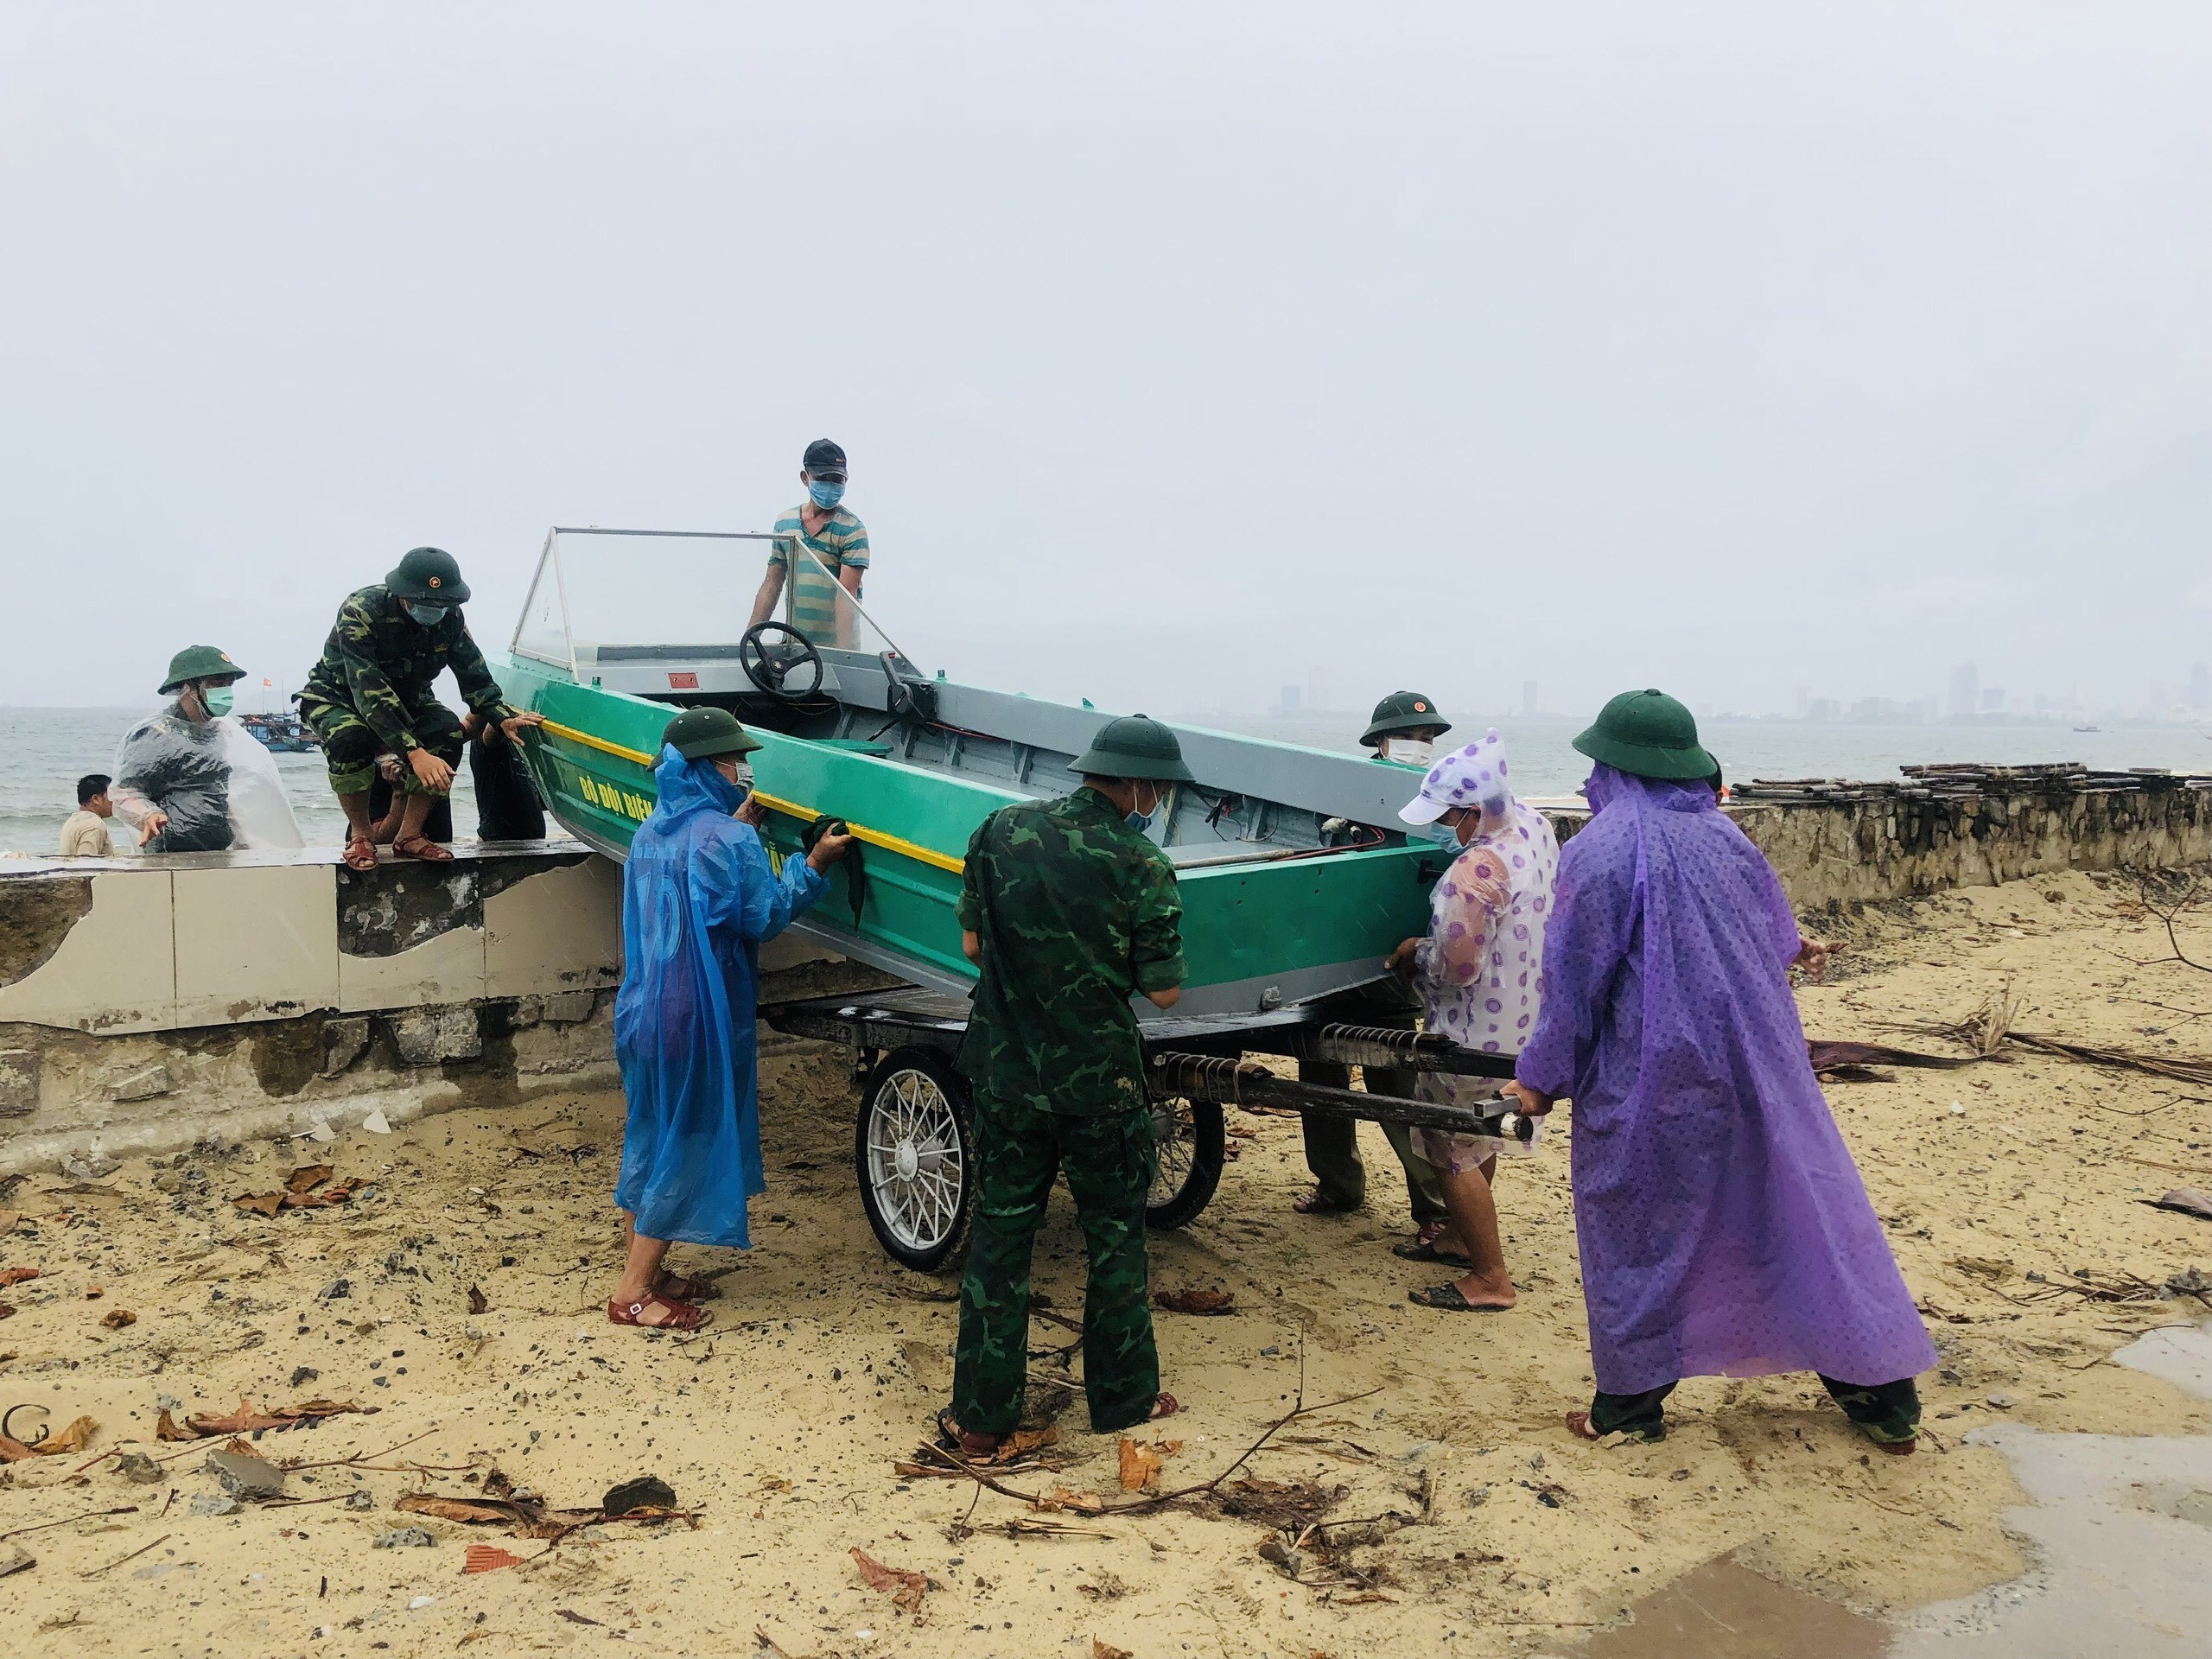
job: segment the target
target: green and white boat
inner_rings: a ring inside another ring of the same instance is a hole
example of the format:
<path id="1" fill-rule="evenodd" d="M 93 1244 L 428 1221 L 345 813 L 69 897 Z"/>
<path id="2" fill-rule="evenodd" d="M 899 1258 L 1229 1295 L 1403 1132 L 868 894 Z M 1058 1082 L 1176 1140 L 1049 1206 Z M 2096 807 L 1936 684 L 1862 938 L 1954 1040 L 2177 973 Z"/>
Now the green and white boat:
<path id="1" fill-rule="evenodd" d="M 975 826 L 1001 805 L 1075 788 L 1068 766 L 1109 713 L 976 687 L 922 671 L 801 546 L 798 578 L 785 582 L 782 620 L 747 627 L 769 535 L 556 528 L 547 535 L 528 602 L 497 673 L 512 702 L 546 717 L 530 762 L 550 810 L 570 831 L 619 860 L 656 798 L 652 767 L 661 729 L 676 709 L 709 702 L 732 709 L 766 746 L 752 757 L 774 855 L 793 855 L 809 823 L 825 815 L 844 820 L 864 844 L 858 904 L 847 868 L 799 927 L 830 948 L 943 995 L 963 995 L 973 980 L 954 915 L 965 848 Z M 1438 842 L 1405 836 L 1395 815 L 1415 780 L 1409 769 L 1289 745 L 1177 726 L 1197 785 L 1177 789 L 1151 832 L 1179 870 L 1189 977 L 1179 1016 L 1259 1014 L 1331 997 L 1380 977 L 1388 950 L 1426 925 L 1428 887 L 1447 861 Z M 815 614 L 835 604 L 830 638 L 809 638 L 787 620 L 798 594 Z"/>
<path id="2" fill-rule="evenodd" d="M 765 744 L 752 758 L 772 860 L 799 855 L 810 824 L 842 819 L 862 843 L 795 931 L 907 982 L 905 989 L 771 1006 L 762 1016 L 788 1033 L 845 1044 L 863 1084 L 855 1141 L 855 1174 L 869 1222 L 887 1254 L 917 1270 L 943 1271 L 963 1255 L 973 1194 L 966 1087 L 951 1065 L 975 974 L 962 953 L 956 910 L 967 844 L 976 824 L 1000 806 L 1077 787 L 1068 765 L 1110 714 L 925 675 L 801 545 L 780 619 L 747 626 L 769 535 L 556 528 L 548 534 L 524 612 L 496 672 L 511 701 L 545 716 L 529 761 L 550 810 L 569 830 L 619 860 L 653 804 L 659 734 L 675 709 L 707 702 L 731 709 Z M 1150 831 L 1179 869 L 1188 979 L 1172 1014 L 1140 1000 L 1160 1160 L 1147 1215 L 1154 1226 L 1184 1225 L 1207 1205 L 1224 1167 L 1224 1102 L 1266 1098 L 1306 1110 L 1471 1128 L 1484 1121 L 1470 1109 L 1294 1083 L 1244 1059 L 1248 1052 L 1495 1075 L 1500 1056 L 1467 1057 L 1363 995 L 1398 941 L 1426 929 L 1428 891 L 1451 856 L 1441 842 L 1407 836 L 1395 814 L 1417 780 L 1409 768 L 1179 725 L 1184 756 L 1199 781 L 1175 788 Z M 793 626 L 795 601 L 814 628 Z"/>

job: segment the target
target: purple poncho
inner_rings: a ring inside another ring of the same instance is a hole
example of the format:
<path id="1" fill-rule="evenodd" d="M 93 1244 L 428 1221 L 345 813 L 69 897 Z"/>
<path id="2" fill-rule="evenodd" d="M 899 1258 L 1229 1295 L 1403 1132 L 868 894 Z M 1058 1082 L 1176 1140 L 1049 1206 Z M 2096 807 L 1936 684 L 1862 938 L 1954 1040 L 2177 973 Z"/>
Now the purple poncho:
<path id="1" fill-rule="evenodd" d="M 1597 1385 L 1605 1393 L 1635 1394 L 1695 1375 L 1753 1376 L 1804 1370 L 1868 1387 L 1913 1376 L 1936 1357 L 1813 1073 L 1786 969 L 1802 946 L 1794 916 L 1771 866 L 1716 806 L 1707 786 L 1636 778 L 1599 765 L 1586 790 L 1594 817 L 1563 849 L 1547 940 L 1540 1016 L 1516 1071 L 1528 1087 L 1573 1100 L 1573 1187 Z"/>

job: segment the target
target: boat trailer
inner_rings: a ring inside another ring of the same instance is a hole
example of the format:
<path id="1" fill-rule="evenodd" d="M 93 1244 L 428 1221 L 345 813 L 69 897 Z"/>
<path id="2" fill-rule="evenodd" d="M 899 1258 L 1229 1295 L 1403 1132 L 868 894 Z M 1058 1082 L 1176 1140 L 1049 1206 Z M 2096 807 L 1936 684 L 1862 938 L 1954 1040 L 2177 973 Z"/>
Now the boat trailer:
<path id="1" fill-rule="evenodd" d="M 1281 1076 L 1250 1055 L 1503 1080 L 1512 1077 L 1513 1056 L 1476 1052 L 1414 1028 L 1342 1023 L 1321 1003 L 1244 1015 L 1146 1018 L 1139 1024 L 1160 1160 L 1146 1209 L 1148 1226 L 1167 1230 L 1188 1224 L 1215 1196 L 1226 1160 L 1225 1105 L 1268 1112 L 1295 1111 L 1527 1141 L 1535 1127 L 1503 1098 L 1474 1108 L 1332 1086 Z M 855 1171 L 867 1217 L 886 1252 L 909 1268 L 934 1274 L 956 1270 L 965 1252 L 975 1190 L 971 1100 L 952 1060 L 966 1030 L 969 1002 L 915 987 L 813 998 L 763 1005 L 759 1017 L 780 1033 L 844 1046 L 861 1092 L 855 1134 Z"/>

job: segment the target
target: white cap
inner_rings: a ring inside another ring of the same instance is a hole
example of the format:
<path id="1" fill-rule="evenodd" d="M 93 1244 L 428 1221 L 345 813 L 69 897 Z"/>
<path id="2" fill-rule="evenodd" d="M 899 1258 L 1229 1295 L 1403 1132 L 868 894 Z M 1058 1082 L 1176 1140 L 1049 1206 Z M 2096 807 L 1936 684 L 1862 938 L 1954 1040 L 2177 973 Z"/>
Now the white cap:
<path id="1" fill-rule="evenodd" d="M 1481 806 L 1497 811 L 1510 798 L 1503 742 L 1495 728 L 1489 729 L 1482 739 L 1444 756 L 1434 763 L 1424 777 L 1416 797 L 1400 811 L 1400 818 L 1411 825 L 1431 824 L 1454 808 Z"/>

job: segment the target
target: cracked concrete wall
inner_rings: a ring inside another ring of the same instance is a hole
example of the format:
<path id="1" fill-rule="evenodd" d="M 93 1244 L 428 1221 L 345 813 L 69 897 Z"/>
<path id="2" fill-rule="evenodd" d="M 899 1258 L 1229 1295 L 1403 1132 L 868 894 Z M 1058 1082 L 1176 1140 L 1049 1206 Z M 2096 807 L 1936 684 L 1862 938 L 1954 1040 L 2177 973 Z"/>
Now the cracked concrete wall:
<path id="1" fill-rule="evenodd" d="M 334 849 L 92 861 L 22 861 L 0 868 L 0 1020 L 114 1033 L 289 1019 L 321 1010 L 354 1012 L 602 988 L 620 982 L 621 953 L 620 869 L 578 842 L 564 840 L 485 851 L 462 845 L 451 865 L 386 862 L 365 874 L 344 869 Z"/>

